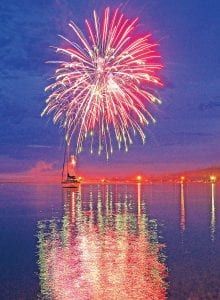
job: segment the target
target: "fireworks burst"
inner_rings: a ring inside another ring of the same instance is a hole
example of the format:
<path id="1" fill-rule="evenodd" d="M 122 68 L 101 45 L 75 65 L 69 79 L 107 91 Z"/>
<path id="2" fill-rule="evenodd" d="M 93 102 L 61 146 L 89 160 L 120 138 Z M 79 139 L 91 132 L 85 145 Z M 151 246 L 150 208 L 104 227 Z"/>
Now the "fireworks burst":
<path id="1" fill-rule="evenodd" d="M 66 132 L 66 141 L 69 145 L 74 136 L 76 143 L 76 154 L 81 153 L 85 139 L 89 137 L 91 141 L 90 148 L 92 154 L 96 146 L 99 154 L 104 150 L 108 159 L 113 150 L 114 141 L 116 139 L 119 149 L 124 145 L 126 152 L 132 141 L 132 136 L 138 133 L 144 143 L 145 139 L 144 126 L 148 124 L 150 120 L 156 121 L 148 110 L 148 104 L 159 104 L 160 100 L 149 91 L 152 86 L 162 86 L 162 82 L 156 73 L 163 66 L 157 61 L 160 56 L 155 53 L 156 44 L 150 42 L 150 34 L 139 36 L 135 34 L 138 18 L 131 20 L 127 19 L 117 9 L 110 15 L 110 9 L 106 8 L 101 21 L 94 10 L 94 23 L 92 24 L 87 20 L 85 21 L 88 32 L 87 38 L 72 20 L 69 25 L 78 38 L 79 43 L 73 42 L 62 36 L 69 46 L 62 48 L 56 47 L 56 52 L 63 55 L 63 60 L 49 62 L 58 64 L 54 78 L 54 82 L 44 90 L 52 92 L 46 100 L 46 107 L 41 115 L 52 113 L 54 123 L 59 122 Z"/>

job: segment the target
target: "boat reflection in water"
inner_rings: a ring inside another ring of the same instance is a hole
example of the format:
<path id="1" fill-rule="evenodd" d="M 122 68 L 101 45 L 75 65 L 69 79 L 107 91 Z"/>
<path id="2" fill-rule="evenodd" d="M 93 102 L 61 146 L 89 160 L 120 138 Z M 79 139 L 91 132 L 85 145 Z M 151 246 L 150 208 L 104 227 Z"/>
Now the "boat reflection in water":
<path id="1" fill-rule="evenodd" d="M 141 202 L 141 183 L 128 192 L 126 186 L 111 186 L 107 185 L 99 186 L 81 186 L 78 191 L 67 189 L 63 190 L 64 206 L 64 214 L 62 220 L 54 219 L 47 221 L 38 222 L 38 240 L 39 272 L 41 291 L 41 298 L 46 299 L 120 299 L 166 299 L 166 269 L 162 252 L 162 245 L 158 242 L 157 221 L 148 219 L 145 206 Z"/>

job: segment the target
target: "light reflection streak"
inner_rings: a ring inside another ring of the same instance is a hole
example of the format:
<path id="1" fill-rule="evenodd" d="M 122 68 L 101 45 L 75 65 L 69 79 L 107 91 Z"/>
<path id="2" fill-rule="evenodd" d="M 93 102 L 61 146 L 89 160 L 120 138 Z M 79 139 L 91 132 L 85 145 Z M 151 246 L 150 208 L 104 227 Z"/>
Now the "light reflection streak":
<path id="1" fill-rule="evenodd" d="M 75 207 L 75 193 L 71 193 L 71 223 L 75 223 L 75 214 L 76 216 Z"/>
<path id="2" fill-rule="evenodd" d="M 138 217 L 142 216 L 141 215 L 141 183 L 137 183 L 138 194 L 137 192 L 138 196 Z"/>
<path id="3" fill-rule="evenodd" d="M 214 241 L 215 237 L 215 227 L 216 223 L 215 214 L 215 183 L 211 183 L 211 222 L 210 226 L 211 232 L 211 240 Z"/>
<path id="4" fill-rule="evenodd" d="M 53 219 L 49 223 L 41 221 L 38 225 L 38 237 L 39 273 L 41 289 L 41 295 L 46 299 L 62 300 L 75 299 L 103 299 L 107 300 L 118 299 L 166 299 L 166 286 L 165 282 L 166 268 L 162 260 L 161 246 L 158 241 L 157 228 L 157 221 L 152 219 L 149 223 L 147 217 L 141 210 L 141 185 L 138 185 L 138 204 L 134 200 L 134 195 L 132 195 L 132 201 L 128 203 L 128 193 L 120 191 L 122 197 L 116 196 L 121 205 L 114 208 L 114 195 L 109 185 L 103 191 L 100 186 L 95 191 L 91 189 L 87 198 L 84 191 L 83 196 L 88 199 L 86 203 L 77 191 L 64 190 L 64 215 L 61 221 Z M 138 216 L 135 212 L 138 205 Z M 118 211 L 118 207 L 124 208 Z"/>
<path id="5" fill-rule="evenodd" d="M 180 195 L 181 193 L 180 206 L 180 225 L 181 231 L 183 234 L 186 228 L 186 224 L 185 207 L 185 197 L 184 188 L 184 184 L 185 183 L 181 182 L 181 191 Z"/>

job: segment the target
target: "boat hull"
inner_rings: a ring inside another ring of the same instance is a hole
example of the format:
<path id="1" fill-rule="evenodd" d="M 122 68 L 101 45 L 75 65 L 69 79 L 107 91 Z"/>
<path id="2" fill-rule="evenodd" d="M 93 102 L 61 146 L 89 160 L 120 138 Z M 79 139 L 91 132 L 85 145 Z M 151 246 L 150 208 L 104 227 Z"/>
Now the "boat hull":
<path id="1" fill-rule="evenodd" d="M 80 182 L 76 181 L 69 181 L 67 180 L 62 182 L 62 187 L 65 188 L 78 188 L 80 184 Z"/>

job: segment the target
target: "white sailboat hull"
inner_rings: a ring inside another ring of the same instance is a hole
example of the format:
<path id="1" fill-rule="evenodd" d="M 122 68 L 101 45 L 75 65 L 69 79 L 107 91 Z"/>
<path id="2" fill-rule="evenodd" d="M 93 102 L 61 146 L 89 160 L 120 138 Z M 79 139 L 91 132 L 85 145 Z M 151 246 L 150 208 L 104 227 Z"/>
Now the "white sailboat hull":
<path id="1" fill-rule="evenodd" d="M 71 180 L 67 179 L 67 180 L 62 181 L 62 187 L 65 188 L 78 188 L 80 184 L 80 182 L 76 180 Z"/>

